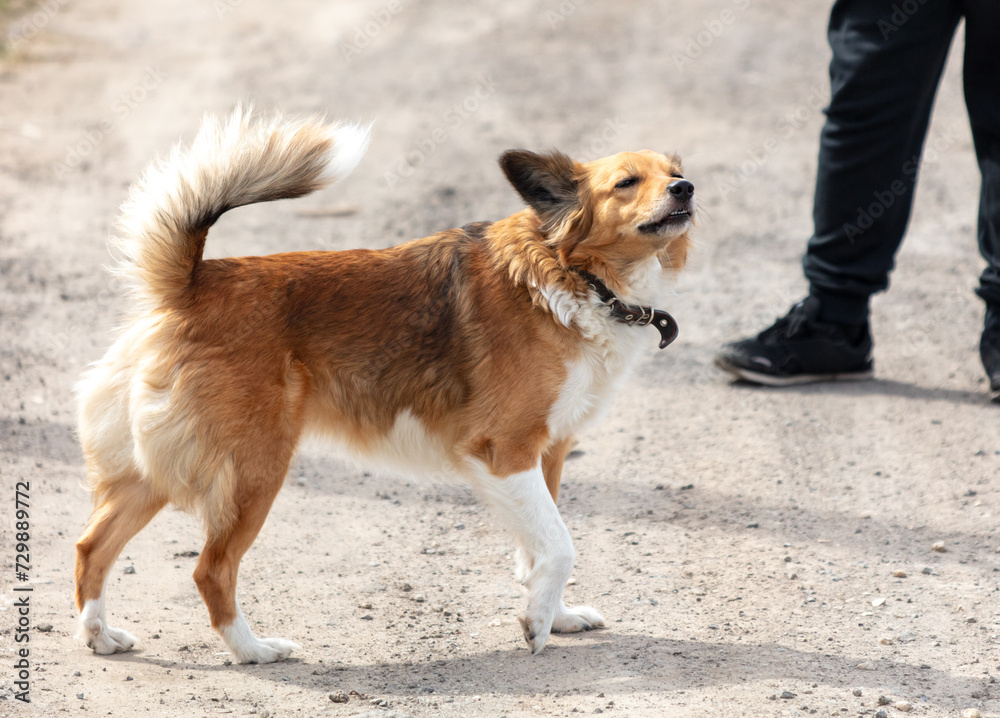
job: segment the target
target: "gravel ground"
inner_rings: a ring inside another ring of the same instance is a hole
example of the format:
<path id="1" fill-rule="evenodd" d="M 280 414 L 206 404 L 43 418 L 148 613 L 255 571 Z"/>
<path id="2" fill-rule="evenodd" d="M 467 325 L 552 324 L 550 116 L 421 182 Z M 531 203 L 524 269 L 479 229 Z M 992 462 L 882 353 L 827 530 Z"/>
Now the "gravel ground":
<path id="1" fill-rule="evenodd" d="M 409 0 L 314 2 L 53 0 L 0 5 L 6 43 L 0 63 L 0 468 L 7 496 L 0 529 L 4 550 L 0 626 L 6 668 L 0 669 L 0 715 L 212 716 L 633 716 L 964 715 L 1000 715 L 1000 663 L 999 408 L 989 404 L 976 350 L 983 308 L 972 292 L 981 265 L 973 234 L 979 183 L 960 86 L 960 51 L 950 63 L 940 91 L 910 232 L 889 292 L 874 301 L 877 380 L 863 384 L 767 390 L 731 385 L 710 363 L 720 343 L 762 329 L 805 290 L 798 263 L 807 236 L 818 132 L 828 91 L 824 30 L 829 1 L 709 0 L 693 3 L 514 0 L 501 4 Z M 242 209 L 223 218 L 208 243 L 213 257 L 319 248 L 382 247 L 466 222 L 503 217 L 520 206 L 494 162 L 503 149 L 556 147 L 582 160 L 642 147 L 681 153 L 704 207 L 692 260 L 669 309 L 680 322 L 680 339 L 662 353 L 651 333 L 648 357 L 605 421 L 582 436 L 559 501 L 579 554 L 569 600 L 593 605 L 610 620 L 607 630 L 553 638 L 541 657 L 530 657 L 515 618 L 524 601 L 512 576 L 511 540 L 467 489 L 409 483 L 344 464 L 320 446 L 305 446 L 241 574 L 241 601 L 257 633 L 294 638 L 304 647 L 287 662 L 265 666 L 231 665 L 190 578 L 203 537 L 194 518 L 165 511 L 125 549 L 108 582 L 110 617 L 141 638 L 142 651 L 96 658 L 73 638 L 72 549 L 90 510 L 74 428 L 73 384 L 86 364 L 102 355 L 122 308 L 119 288 L 108 278 L 105 240 L 127 186 L 153 156 L 194 135 L 204 111 L 224 112 L 246 98 L 263 107 L 376 122 L 372 150 L 350 182 L 302 200 Z M 30 586 L 30 708 L 14 699 L 18 587 Z M 15 581 L 15 490 L 18 481 L 30 483 L 30 582 Z"/>

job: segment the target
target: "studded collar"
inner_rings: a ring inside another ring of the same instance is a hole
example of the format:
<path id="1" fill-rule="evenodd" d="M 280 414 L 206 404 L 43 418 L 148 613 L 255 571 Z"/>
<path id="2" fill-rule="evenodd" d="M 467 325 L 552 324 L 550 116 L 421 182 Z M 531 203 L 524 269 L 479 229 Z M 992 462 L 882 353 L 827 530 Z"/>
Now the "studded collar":
<path id="1" fill-rule="evenodd" d="M 668 312 L 650 307 L 629 304 L 622 301 L 609 289 L 603 281 L 589 272 L 578 270 L 579 274 L 587 281 L 589 286 L 598 296 L 604 305 L 609 307 L 612 318 L 619 322 L 634 326 L 643 326 L 652 325 L 659 331 L 661 339 L 659 343 L 660 350 L 666 347 L 677 337 L 679 329 L 676 321 Z"/>

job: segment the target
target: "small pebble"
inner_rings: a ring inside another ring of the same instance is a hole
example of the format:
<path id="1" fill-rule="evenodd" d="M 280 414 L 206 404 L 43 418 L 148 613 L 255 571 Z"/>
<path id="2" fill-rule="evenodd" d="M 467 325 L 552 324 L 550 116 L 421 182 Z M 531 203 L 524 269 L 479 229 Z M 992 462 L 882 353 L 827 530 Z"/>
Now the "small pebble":
<path id="1" fill-rule="evenodd" d="M 373 608 L 373 604 L 369 602 L 365 602 L 367 603 L 358 604 L 360 605 L 358 607 L 365 610 L 369 610 Z"/>
<path id="2" fill-rule="evenodd" d="M 36 630 L 40 632 L 47 633 L 53 631 L 53 624 L 49 623 L 40 623 L 36 625 Z"/>
<path id="3" fill-rule="evenodd" d="M 888 718 L 888 713 L 884 710 L 878 710 L 875 714 L 875 718 Z"/>
<path id="4" fill-rule="evenodd" d="M 903 643 L 907 643 L 912 642 L 916 640 L 916 636 L 913 632 L 909 631 L 904 631 L 897 636 L 897 640 Z"/>
<path id="5" fill-rule="evenodd" d="M 922 574 L 925 575 L 932 575 L 932 569 L 928 567 L 926 567 L 922 569 Z"/>
<path id="6" fill-rule="evenodd" d="M 964 710 L 962 714 L 963 718 L 981 718 L 981 712 L 976 708 L 969 708 Z"/>
<path id="7" fill-rule="evenodd" d="M 84 698 L 84 693 L 80 693 L 76 694 L 77 699 L 83 700 Z"/>
<path id="8" fill-rule="evenodd" d="M 898 701 L 894 703 L 894 707 L 898 710 L 902 712 L 910 712 L 913 707 L 911 703 L 907 701 Z"/>
<path id="9" fill-rule="evenodd" d="M 871 603 L 872 607 L 878 607 L 883 605 L 886 601 L 885 597 L 879 597 L 872 600 Z"/>
<path id="10" fill-rule="evenodd" d="M 896 570 L 898 571 L 894 571 L 892 575 L 897 578 L 905 578 L 907 577 L 907 573 L 905 571 L 901 570 Z"/>
<path id="11" fill-rule="evenodd" d="M 418 603 L 422 603 L 426 600 L 424 595 L 418 593 L 413 596 L 413 600 Z"/>
<path id="12" fill-rule="evenodd" d="M 785 699 L 792 699 L 796 697 L 796 694 L 792 692 L 788 691 L 784 691 L 780 694 L 780 698 Z"/>
<path id="13" fill-rule="evenodd" d="M 948 551 L 944 543 L 945 542 L 935 542 L 932 546 L 932 551 L 942 553 Z"/>
<path id="14" fill-rule="evenodd" d="M 854 688 L 852 692 L 854 696 L 858 697 L 862 696 L 862 692 L 863 693 L 861 688 Z"/>
<path id="15" fill-rule="evenodd" d="M 888 705 L 891 701 L 889 698 L 883 695 L 879 695 L 876 702 L 880 706 Z"/>
<path id="16" fill-rule="evenodd" d="M 887 636 L 883 636 L 878 639 L 878 643 L 881 645 L 893 645 L 894 641 L 892 637 Z"/>
<path id="17" fill-rule="evenodd" d="M 133 565 L 130 565 L 124 568 L 124 574 L 134 574 L 137 572 L 136 571 Z"/>

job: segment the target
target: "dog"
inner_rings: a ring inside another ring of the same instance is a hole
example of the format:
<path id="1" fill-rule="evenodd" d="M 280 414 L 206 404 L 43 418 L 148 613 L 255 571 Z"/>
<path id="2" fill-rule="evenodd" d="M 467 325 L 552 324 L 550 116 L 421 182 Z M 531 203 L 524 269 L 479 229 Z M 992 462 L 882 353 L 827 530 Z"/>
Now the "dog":
<path id="1" fill-rule="evenodd" d="M 80 379 L 78 429 L 95 509 L 76 547 L 75 600 L 80 613 L 80 636 L 98 655 L 127 651 L 137 643 L 132 634 L 107 624 L 104 589 L 110 568 L 127 542 L 167 504 L 202 516 L 207 536 L 193 576 L 215 628 L 240 663 L 267 663 L 284 659 L 300 646 L 284 638 L 257 638 L 236 601 L 240 559 L 253 543 L 281 486 L 300 439 L 306 432 L 332 437 L 360 462 L 409 474 L 454 475 L 467 481 L 496 508 L 515 535 L 517 576 L 526 589 L 528 606 L 519 619 L 529 648 L 539 654 L 552 632 L 576 632 L 606 625 L 595 608 L 565 606 L 562 593 L 574 567 L 575 549 L 556 506 L 563 463 L 577 433 L 602 413 L 653 335 L 641 326 L 658 328 L 662 347 L 676 335 L 676 322 L 656 305 L 686 261 L 695 211 L 694 185 L 683 177 L 679 158 L 645 150 L 579 164 L 560 152 L 505 151 L 499 167 L 528 206 L 503 220 L 475 223 L 383 250 L 307 251 L 256 257 L 202 259 L 208 230 L 224 212 L 243 205 L 303 196 L 351 173 L 368 147 L 368 128 L 261 117 L 241 107 L 224 119 L 208 116 L 189 150 L 175 149 L 132 186 L 112 241 L 129 294 L 129 312 L 113 346 Z"/>

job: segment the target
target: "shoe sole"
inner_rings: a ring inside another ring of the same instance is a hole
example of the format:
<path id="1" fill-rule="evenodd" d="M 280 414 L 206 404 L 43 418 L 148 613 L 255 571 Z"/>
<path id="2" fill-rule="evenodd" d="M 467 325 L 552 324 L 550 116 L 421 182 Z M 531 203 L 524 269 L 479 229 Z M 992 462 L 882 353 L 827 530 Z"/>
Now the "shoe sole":
<path id="1" fill-rule="evenodd" d="M 782 387 L 824 382 L 863 381 L 874 379 L 874 370 L 870 369 L 856 372 L 825 374 L 803 374 L 785 377 L 780 377 L 756 372 L 729 364 L 720 358 L 716 358 L 715 362 L 716 366 L 738 378 L 751 383 L 774 387 Z M 994 401 L 1000 401 L 1000 391 L 998 396 Z"/>

